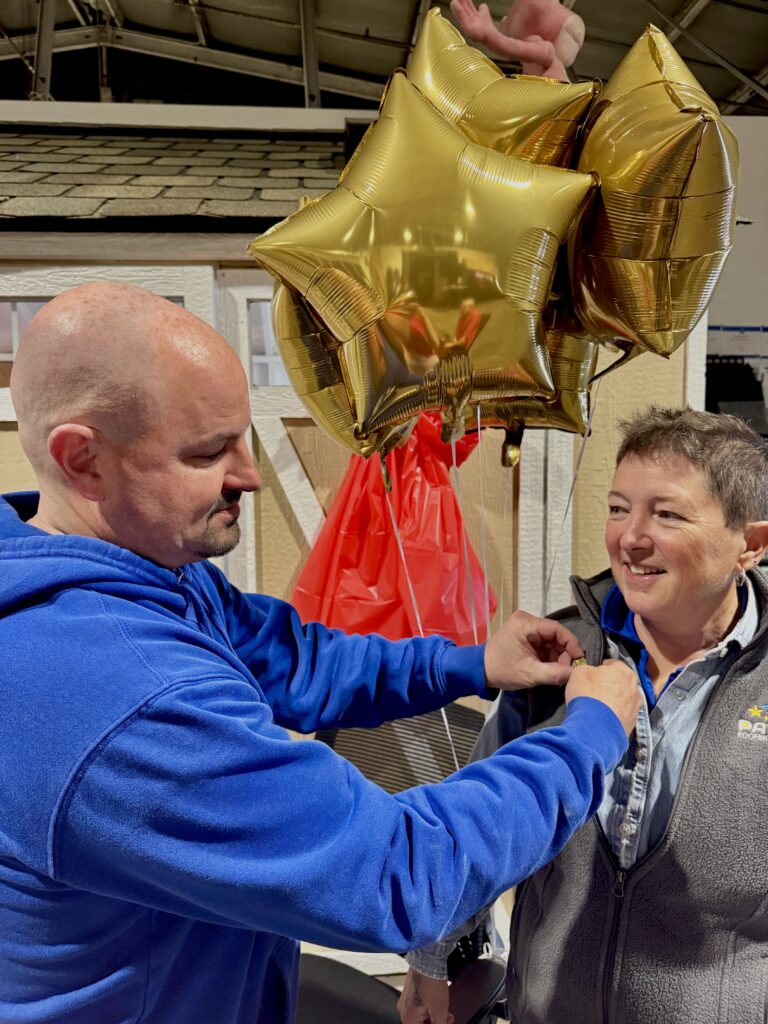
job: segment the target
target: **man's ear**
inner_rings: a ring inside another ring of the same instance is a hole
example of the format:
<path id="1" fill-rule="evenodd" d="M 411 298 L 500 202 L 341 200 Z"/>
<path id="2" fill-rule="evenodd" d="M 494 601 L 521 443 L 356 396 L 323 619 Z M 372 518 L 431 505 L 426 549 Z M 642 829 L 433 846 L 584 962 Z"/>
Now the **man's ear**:
<path id="1" fill-rule="evenodd" d="M 101 501 L 104 496 L 104 481 L 100 470 L 99 461 L 103 440 L 98 431 L 85 425 L 76 423 L 67 423 L 56 426 L 48 437 L 48 450 L 49 454 L 70 485 L 83 497 L 92 501 Z"/>
<path id="2" fill-rule="evenodd" d="M 746 525 L 744 532 L 746 547 L 745 551 L 739 556 L 740 567 L 744 570 L 752 569 L 759 564 L 768 546 L 768 521 L 757 521 Z"/>

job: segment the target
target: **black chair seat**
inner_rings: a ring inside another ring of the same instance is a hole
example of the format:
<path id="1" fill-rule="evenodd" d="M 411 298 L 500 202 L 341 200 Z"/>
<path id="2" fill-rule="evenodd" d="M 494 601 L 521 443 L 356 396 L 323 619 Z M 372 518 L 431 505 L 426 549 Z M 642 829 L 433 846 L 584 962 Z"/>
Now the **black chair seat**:
<path id="1" fill-rule="evenodd" d="M 386 984 L 338 961 L 310 954 L 302 954 L 300 961 L 299 997 L 296 1024 L 400 1024 L 397 1008 L 398 991 Z M 456 1024 L 483 1024 L 503 997 L 505 970 L 503 964 L 493 960 L 476 960 L 468 965 L 451 985 L 449 1007 Z"/>
<path id="2" fill-rule="evenodd" d="M 300 960 L 299 996 L 296 1024 L 398 1024 L 399 1018 L 396 1006 L 399 994 L 395 989 L 343 963 L 324 957 L 302 953 Z"/>

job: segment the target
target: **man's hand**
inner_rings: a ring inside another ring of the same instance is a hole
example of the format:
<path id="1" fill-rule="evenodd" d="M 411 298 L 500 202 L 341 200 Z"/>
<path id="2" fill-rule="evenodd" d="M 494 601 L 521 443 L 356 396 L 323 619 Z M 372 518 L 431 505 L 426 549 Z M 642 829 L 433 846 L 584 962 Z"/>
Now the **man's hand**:
<path id="1" fill-rule="evenodd" d="M 410 968 L 407 975 L 397 1006 L 402 1024 L 452 1024 L 453 1015 L 448 1012 L 449 998 L 449 987 L 448 982 L 427 977 Z"/>
<path id="2" fill-rule="evenodd" d="M 570 677 L 572 661 L 584 655 L 575 635 L 553 620 L 534 617 L 522 611 L 515 611 L 486 644 L 484 663 L 486 679 L 489 686 L 505 690 L 528 688 L 541 684 L 560 685 L 567 683 Z"/>
<path id="3" fill-rule="evenodd" d="M 607 660 L 600 666 L 596 667 L 585 665 L 574 668 L 565 691 L 566 703 L 578 696 L 592 697 L 608 705 L 619 718 L 628 737 L 635 726 L 642 698 L 635 671 L 619 660 Z"/>

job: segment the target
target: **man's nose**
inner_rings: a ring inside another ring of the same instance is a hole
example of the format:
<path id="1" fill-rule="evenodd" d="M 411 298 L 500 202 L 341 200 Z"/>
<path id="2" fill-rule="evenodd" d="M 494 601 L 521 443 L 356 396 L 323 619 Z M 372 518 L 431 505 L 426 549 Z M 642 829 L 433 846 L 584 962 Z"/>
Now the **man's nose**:
<path id="1" fill-rule="evenodd" d="M 223 488 L 247 492 L 259 491 L 261 487 L 261 477 L 250 452 L 244 440 L 238 445 L 236 461 L 226 476 Z"/>

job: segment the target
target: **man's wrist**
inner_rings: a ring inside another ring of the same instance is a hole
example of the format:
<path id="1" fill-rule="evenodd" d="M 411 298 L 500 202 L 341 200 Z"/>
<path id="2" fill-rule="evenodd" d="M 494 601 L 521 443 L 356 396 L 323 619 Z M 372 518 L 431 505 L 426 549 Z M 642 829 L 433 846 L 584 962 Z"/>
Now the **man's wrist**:
<path id="1" fill-rule="evenodd" d="M 485 699 L 492 699 L 488 694 L 484 662 L 485 645 L 458 646 L 450 644 L 445 647 L 442 655 L 441 668 L 446 691 L 453 699 L 464 696 L 479 696 Z"/>
<path id="2" fill-rule="evenodd" d="M 411 969 L 426 977 L 436 980 L 448 981 L 447 959 L 439 954 L 430 953 L 427 949 L 409 951 L 405 957 L 406 961 Z"/>

